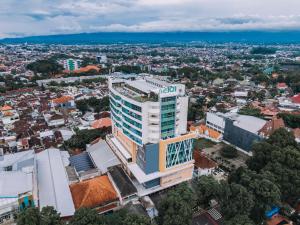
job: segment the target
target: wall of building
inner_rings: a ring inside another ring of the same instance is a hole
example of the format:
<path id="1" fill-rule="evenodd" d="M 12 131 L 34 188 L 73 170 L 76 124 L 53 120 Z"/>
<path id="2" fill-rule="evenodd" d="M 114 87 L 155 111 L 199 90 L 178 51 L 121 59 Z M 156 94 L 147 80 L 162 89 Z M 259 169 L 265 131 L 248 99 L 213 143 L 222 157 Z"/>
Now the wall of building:
<path id="1" fill-rule="evenodd" d="M 226 124 L 224 132 L 223 139 L 228 142 L 235 146 L 244 150 L 248 152 L 251 151 L 251 148 L 254 142 L 257 142 L 262 140 L 263 138 L 256 134 L 250 132 L 234 125 L 233 122 L 235 121 L 228 119 L 226 119 L 225 122 Z"/>
<path id="2" fill-rule="evenodd" d="M 178 183 L 180 183 L 184 181 L 189 180 L 192 178 L 194 166 L 195 165 L 191 164 L 191 167 L 181 170 L 179 170 L 167 176 L 162 177 L 160 181 L 160 185 L 163 187 L 166 187 L 174 185 Z"/>
<path id="3" fill-rule="evenodd" d="M 147 174 L 154 173 L 152 172 L 157 172 L 159 169 L 159 145 L 157 144 L 149 144 L 142 147 L 138 147 L 137 154 L 137 163 L 143 171 Z"/>
<path id="4" fill-rule="evenodd" d="M 145 188 L 150 188 L 155 187 L 160 185 L 160 178 L 158 178 L 153 180 L 152 180 L 145 183 L 144 184 Z"/>
<path id="5" fill-rule="evenodd" d="M 176 134 L 178 135 L 185 134 L 187 130 L 187 121 L 188 109 L 188 105 L 189 97 L 187 96 L 183 96 L 185 97 L 178 97 L 177 100 L 177 110 L 179 110 L 179 111 L 176 116 L 176 120 L 177 118 L 178 120 L 176 123 Z"/>
<path id="6" fill-rule="evenodd" d="M 120 141 L 127 151 L 131 154 L 133 163 L 134 162 L 136 162 L 137 145 L 125 135 L 123 133 L 120 129 L 115 127 L 114 130 L 114 136 Z"/>
<path id="7" fill-rule="evenodd" d="M 211 128 L 218 131 L 219 132 L 223 133 L 225 128 L 225 119 L 221 116 L 217 115 L 216 113 L 208 112 L 206 115 L 206 125 Z"/>

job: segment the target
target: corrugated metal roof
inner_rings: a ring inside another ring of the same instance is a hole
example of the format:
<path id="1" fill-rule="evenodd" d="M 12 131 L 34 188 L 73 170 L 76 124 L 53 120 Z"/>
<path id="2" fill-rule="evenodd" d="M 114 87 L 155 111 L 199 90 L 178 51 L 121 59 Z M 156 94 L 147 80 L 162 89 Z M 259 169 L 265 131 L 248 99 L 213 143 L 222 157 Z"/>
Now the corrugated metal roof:
<path id="1" fill-rule="evenodd" d="M 71 165 L 75 167 L 75 168 L 78 173 L 80 172 L 84 172 L 95 168 L 94 164 L 89 155 L 88 152 L 83 152 L 83 153 L 73 156 L 72 156 L 69 158 Z"/>
<path id="2" fill-rule="evenodd" d="M 37 168 L 37 178 L 39 201 L 39 205 L 41 208 L 47 206 L 52 206 L 60 213 L 62 217 L 71 216 L 74 214 L 75 210 L 70 190 L 67 176 L 63 162 L 61 154 L 59 150 L 54 148 L 50 148 L 37 154 L 36 156 Z"/>

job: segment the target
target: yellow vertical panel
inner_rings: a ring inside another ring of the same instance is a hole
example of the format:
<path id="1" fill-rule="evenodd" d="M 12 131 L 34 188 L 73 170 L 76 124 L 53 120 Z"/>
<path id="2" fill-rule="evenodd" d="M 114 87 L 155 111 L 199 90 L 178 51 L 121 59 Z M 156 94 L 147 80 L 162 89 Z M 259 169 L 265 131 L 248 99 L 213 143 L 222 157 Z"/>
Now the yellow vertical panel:
<path id="1" fill-rule="evenodd" d="M 160 172 L 164 172 L 166 168 L 166 150 L 167 144 L 163 141 L 161 140 L 159 144 L 159 168 Z"/>

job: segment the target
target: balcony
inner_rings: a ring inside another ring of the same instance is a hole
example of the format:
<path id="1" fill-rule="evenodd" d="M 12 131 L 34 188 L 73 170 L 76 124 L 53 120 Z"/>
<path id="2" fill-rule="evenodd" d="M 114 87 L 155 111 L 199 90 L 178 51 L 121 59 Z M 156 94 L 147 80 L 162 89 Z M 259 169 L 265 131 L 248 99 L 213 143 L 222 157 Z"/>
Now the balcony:
<path id="1" fill-rule="evenodd" d="M 149 120 L 149 122 L 152 123 L 159 123 L 160 119 L 159 121 L 159 117 L 151 117 L 150 115 Z"/>

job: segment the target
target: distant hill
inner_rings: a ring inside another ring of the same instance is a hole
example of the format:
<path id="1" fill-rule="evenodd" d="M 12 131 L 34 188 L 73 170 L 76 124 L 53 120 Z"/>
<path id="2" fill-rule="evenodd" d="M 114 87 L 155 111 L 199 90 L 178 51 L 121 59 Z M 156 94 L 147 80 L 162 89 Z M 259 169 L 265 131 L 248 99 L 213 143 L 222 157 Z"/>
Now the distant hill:
<path id="1" fill-rule="evenodd" d="M 23 43 L 44 44 L 96 44 L 129 43 L 181 43 L 200 42 L 223 43 L 233 42 L 238 43 L 268 44 L 279 44 L 300 43 L 300 31 L 265 32 L 255 31 L 247 31 L 245 32 L 153 32 L 135 33 L 117 32 L 87 33 L 73 34 L 59 35 L 39 36 L 35 36 L 19 38 L 7 38 L 0 40 L 0 43 L 15 44 Z"/>

